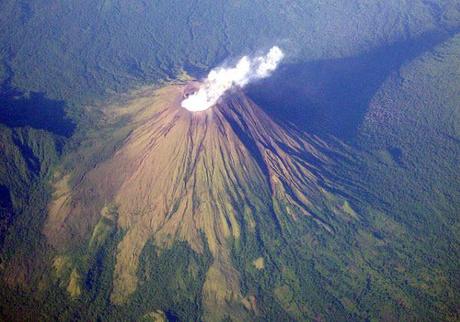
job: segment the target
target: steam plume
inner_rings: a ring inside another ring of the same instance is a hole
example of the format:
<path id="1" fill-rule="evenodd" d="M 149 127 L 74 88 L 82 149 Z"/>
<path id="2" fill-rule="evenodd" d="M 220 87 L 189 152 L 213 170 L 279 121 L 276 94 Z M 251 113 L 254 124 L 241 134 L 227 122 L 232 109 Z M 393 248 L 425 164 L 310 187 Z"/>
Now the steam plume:
<path id="1" fill-rule="evenodd" d="M 278 46 L 273 46 L 265 56 L 259 56 L 251 58 L 247 56 L 243 56 L 234 67 L 218 67 L 210 71 L 210 72 L 198 91 L 189 96 L 181 102 L 181 106 L 191 111 L 202 111 L 207 109 L 216 104 L 223 94 L 234 86 L 238 86 L 243 87 L 252 81 L 267 77 L 276 69 L 284 54 Z"/>

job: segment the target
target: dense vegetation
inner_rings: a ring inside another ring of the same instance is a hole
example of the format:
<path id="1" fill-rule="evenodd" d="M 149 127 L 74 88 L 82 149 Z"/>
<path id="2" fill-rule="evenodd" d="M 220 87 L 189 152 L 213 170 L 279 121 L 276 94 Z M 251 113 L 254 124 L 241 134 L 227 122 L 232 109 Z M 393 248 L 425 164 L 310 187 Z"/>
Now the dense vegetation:
<path id="1" fill-rule="evenodd" d="M 326 170 L 346 194 L 361 219 L 358 223 L 338 220 L 333 238 L 305 223 L 284 234 L 268 222 L 262 224 L 264 233 L 254 237 L 248 234 L 232 248 L 232 260 L 240 272 L 244 294 L 256 296 L 260 320 L 459 320 L 460 202 L 460 112 L 458 86 L 460 79 L 459 8 L 455 1 L 309 1 L 274 2 L 246 1 L 42 1 L 3 0 L 0 4 L 0 207 L 0 320 L 135 320 L 161 309 L 170 320 L 199 320 L 202 313 L 200 293 L 211 255 L 198 255 L 182 242 L 160 253 L 151 242 L 143 250 L 139 272 L 140 286 L 127 304 L 118 306 L 109 303 L 116 246 L 123 233 L 109 220 L 99 223 L 104 237 L 77 247 L 59 276 L 51 267 L 55 254 L 48 251 L 41 232 L 52 190 L 49 183 L 56 170 L 80 164 L 86 170 L 111 153 L 127 133 L 119 130 L 127 119 L 107 126 L 98 110 L 99 102 L 138 86 L 175 78 L 182 69 L 198 76 L 224 59 L 279 43 L 288 53 L 287 64 L 272 78 L 247 89 L 250 96 L 277 119 L 322 137 L 341 152 L 330 156 L 337 162 Z M 69 295 L 70 267 L 76 267 L 84 286 L 78 299 Z M 261 270 L 253 262 L 262 256 L 263 262 Z M 83 173 L 74 173 L 75 182 Z"/>
<path id="2" fill-rule="evenodd" d="M 64 3 L 57 1 L 40 1 L 6 0 L 1 3 L 0 57 L 3 63 L 2 69 L 9 69 L 14 73 L 13 86 L 46 93 L 51 98 L 81 101 L 94 95 L 109 94 L 113 91 L 123 91 L 139 83 L 150 83 L 166 77 L 174 77 L 181 68 L 205 70 L 227 58 L 270 46 L 276 41 L 288 51 L 289 59 L 302 62 L 323 59 L 343 58 L 377 47 L 384 46 L 399 40 L 415 38 L 428 31 L 453 28 L 458 25 L 459 11 L 454 1 L 426 1 L 404 2 L 397 0 L 386 1 L 384 5 L 379 1 L 326 2 L 322 1 L 292 1 L 288 4 L 272 2 L 268 5 L 263 1 L 153 1 L 137 0 L 128 4 L 123 1 L 71 1 Z"/>

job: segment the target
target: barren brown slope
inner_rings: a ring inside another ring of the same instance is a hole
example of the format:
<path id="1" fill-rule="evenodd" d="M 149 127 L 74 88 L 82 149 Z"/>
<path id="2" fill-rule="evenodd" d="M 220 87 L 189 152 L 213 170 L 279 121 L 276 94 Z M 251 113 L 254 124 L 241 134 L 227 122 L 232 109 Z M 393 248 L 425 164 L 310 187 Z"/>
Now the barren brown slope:
<path id="1" fill-rule="evenodd" d="M 320 140 L 281 126 L 274 122 L 239 90 L 232 92 L 219 104 L 206 112 L 192 113 L 179 107 L 185 89 L 184 85 L 171 85 L 158 91 L 144 108 L 137 110 L 132 117 L 133 131 L 111 157 L 88 172 L 79 184 L 72 188 L 65 186 L 66 176 L 56 186 L 55 198 L 50 205 L 50 212 L 44 231 L 50 243 L 64 253 L 73 243 L 95 238 L 97 224 L 110 203 L 116 205 L 118 215 L 111 218 L 125 234 L 118 247 L 111 299 L 113 303 L 123 303 L 136 289 L 139 257 L 147 241 L 151 239 L 160 247 L 167 247 L 176 241 L 184 240 L 199 254 L 208 246 L 214 260 L 207 273 L 203 291 L 206 316 L 212 319 L 228 315 L 245 320 L 247 311 L 256 310 L 241 292 L 239 273 L 232 264 L 230 256 L 231 245 L 240 238 L 242 231 L 249 234 L 257 232 L 260 216 L 272 221 L 281 230 L 286 229 L 297 220 L 312 220 L 318 228 L 333 233 L 324 212 L 326 208 L 340 216 L 355 216 L 354 212 L 340 210 L 344 202 L 327 191 L 327 182 L 316 174 L 316 167 L 329 162 L 321 152 L 328 147 Z"/>

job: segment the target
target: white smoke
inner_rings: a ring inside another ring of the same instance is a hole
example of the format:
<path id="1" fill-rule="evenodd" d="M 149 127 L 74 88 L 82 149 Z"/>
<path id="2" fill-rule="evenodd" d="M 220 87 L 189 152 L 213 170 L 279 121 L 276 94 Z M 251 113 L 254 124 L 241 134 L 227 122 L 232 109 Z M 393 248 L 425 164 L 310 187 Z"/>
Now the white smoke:
<path id="1" fill-rule="evenodd" d="M 252 81 L 270 76 L 284 56 L 283 51 L 278 47 L 274 45 L 265 56 L 260 56 L 251 58 L 247 56 L 243 56 L 234 67 L 218 67 L 210 71 L 210 72 L 198 91 L 192 94 L 182 101 L 181 106 L 192 112 L 205 110 L 216 104 L 221 96 L 234 86 L 238 86 L 243 87 Z"/>

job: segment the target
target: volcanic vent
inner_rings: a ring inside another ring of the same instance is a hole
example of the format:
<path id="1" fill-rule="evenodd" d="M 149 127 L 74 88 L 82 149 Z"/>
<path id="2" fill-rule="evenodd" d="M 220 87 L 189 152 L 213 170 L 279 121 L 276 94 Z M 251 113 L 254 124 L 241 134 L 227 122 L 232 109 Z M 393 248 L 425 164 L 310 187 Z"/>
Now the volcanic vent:
<path id="1" fill-rule="evenodd" d="M 205 111 L 192 113 L 180 106 L 180 101 L 194 89 L 193 83 L 186 85 L 170 85 L 157 91 L 153 97 L 144 97 L 130 113 L 129 134 L 107 159 L 98 163 L 71 186 L 67 182 L 69 175 L 63 175 L 56 185 L 57 189 L 49 209 L 49 214 L 44 230 L 49 242 L 62 254 L 69 252 L 71 245 L 88 243 L 92 248 L 98 238 L 96 232 L 102 220 L 112 222 L 124 234 L 117 247 L 111 302 L 116 304 L 125 303 L 138 287 L 137 273 L 141 252 L 150 239 L 161 249 L 166 249 L 178 241 L 185 241 L 196 253 L 202 254 L 208 249 L 212 256 L 212 261 L 206 275 L 202 291 L 202 297 L 206 316 L 211 317 L 237 316 L 242 319 L 257 312 L 256 300 L 243 293 L 240 283 L 240 273 L 232 262 L 231 246 L 250 235 L 256 235 L 262 226 L 272 225 L 280 235 L 299 221 L 310 221 L 311 227 L 332 235 L 334 231 L 329 219 L 332 214 L 342 212 L 336 204 L 345 202 L 328 191 L 327 179 L 320 176 L 318 169 L 330 162 L 323 152 L 328 150 L 328 146 L 320 140 L 276 123 L 237 88 L 229 93 L 213 107 Z M 117 211 L 109 211 L 110 205 Z"/>

